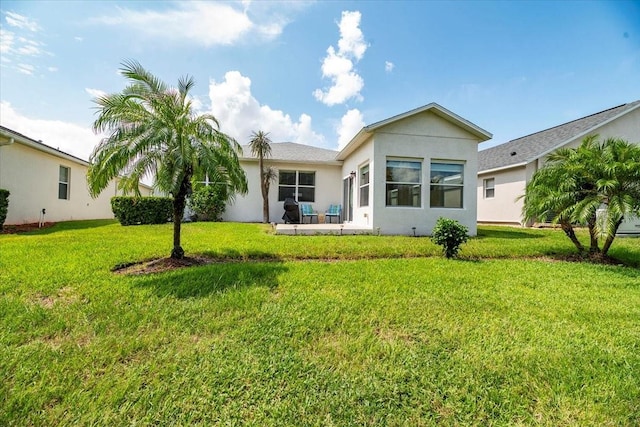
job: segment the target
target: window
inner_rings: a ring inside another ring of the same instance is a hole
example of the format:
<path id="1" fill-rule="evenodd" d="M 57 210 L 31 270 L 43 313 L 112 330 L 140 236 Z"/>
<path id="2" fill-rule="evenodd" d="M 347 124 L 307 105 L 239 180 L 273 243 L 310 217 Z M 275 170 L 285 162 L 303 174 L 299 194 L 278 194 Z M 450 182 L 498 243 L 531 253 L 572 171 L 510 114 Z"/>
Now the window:
<path id="1" fill-rule="evenodd" d="M 370 185 L 369 164 L 360 167 L 359 182 L 359 207 L 369 206 L 369 189 Z"/>
<path id="2" fill-rule="evenodd" d="M 460 163 L 450 163 L 432 162 L 431 166 L 430 181 L 431 185 L 430 190 L 430 206 L 433 208 L 463 208 L 463 187 L 464 165 Z"/>
<path id="3" fill-rule="evenodd" d="M 280 170 L 279 174 L 278 200 L 283 201 L 287 198 L 293 198 L 297 201 L 302 202 L 315 202 L 315 172 L 301 171 L 281 171 Z"/>
<path id="4" fill-rule="evenodd" d="M 495 194 L 495 179 L 493 178 L 483 179 L 484 197 L 485 198 L 494 198 Z"/>
<path id="5" fill-rule="evenodd" d="M 58 198 L 64 200 L 69 200 L 69 188 L 70 172 L 70 168 L 62 166 L 60 165 L 59 170 Z"/>
<path id="6" fill-rule="evenodd" d="M 413 160 L 387 160 L 386 169 L 386 206 L 398 206 L 421 207 L 422 169 L 422 162 Z"/>

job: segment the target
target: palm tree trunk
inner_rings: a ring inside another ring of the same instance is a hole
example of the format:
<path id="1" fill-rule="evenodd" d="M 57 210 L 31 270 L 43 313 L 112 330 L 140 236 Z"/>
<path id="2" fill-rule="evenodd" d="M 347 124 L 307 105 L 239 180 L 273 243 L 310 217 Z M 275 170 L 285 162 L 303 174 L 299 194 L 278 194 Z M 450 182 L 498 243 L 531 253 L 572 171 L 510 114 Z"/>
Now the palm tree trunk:
<path id="1" fill-rule="evenodd" d="M 617 232 L 617 230 L 623 221 L 625 217 L 621 217 L 616 223 L 614 230 L 608 235 L 603 246 L 601 254 L 603 256 L 607 255 L 608 251 L 614 240 Z"/>
<path id="2" fill-rule="evenodd" d="M 190 189 L 190 176 L 185 176 L 183 179 L 178 192 L 174 197 L 173 204 L 173 248 L 171 254 L 171 258 L 176 259 L 180 259 L 184 258 L 184 251 L 181 245 L 181 224 L 186 202 L 186 197 Z"/>
<path id="3" fill-rule="evenodd" d="M 588 219 L 588 226 L 590 237 L 590 248 L 589 253 L 599 253 L 600 251 L 596 226 L 597 221 L 595 213 Z"/>
<path id="4" fill-rule="evenodd" d="M 570 238 L 570 239 L 574 244 L 580 253 L 584 251 L 584 248 L 582 244 L 578 240 L 574 230 L 569 221 L 561 221 L 560 224 L 562 229 L 566 236 Z"/>

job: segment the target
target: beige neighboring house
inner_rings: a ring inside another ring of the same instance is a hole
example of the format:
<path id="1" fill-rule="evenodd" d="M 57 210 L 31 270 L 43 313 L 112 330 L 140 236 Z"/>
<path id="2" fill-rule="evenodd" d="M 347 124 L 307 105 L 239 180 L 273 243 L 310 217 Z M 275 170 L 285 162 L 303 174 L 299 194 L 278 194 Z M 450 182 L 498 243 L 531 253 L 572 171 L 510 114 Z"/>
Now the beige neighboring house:
<path id="1" fill-rule="evenodd" d="M 284 198 L 291 197 L 302 203 L 310 203 L 320 216 L 333 204 L 340 204 L 342 208 L 341 222 L 384 234 L 412 234 L 429 235 L 440 216 L 457 220 L 469 228 L 470 235 L 477 233 L 476 206 L 477 148 L 479 143 L 491 139 L 490 133 L 437 104 L 432 103 L 362 128 L 354 138 L 339 152 L 293 143 L 272 143 L 272 157 L 264 162 L 278 169 L 278 179 L 272 184 L 270 194 L 270 218 L 272 222 L 282 223 Z M 262 221 L 262 201 L 257 160 L 246 145 L 241 163 L 248 177 L 249 191 L 245 197 L 240 196 L 228 207 L 224 216 L 224 220 L 258 222 Z"/>
<path id="2" fill-rule="evenodd" d="M 0 125 L 0 187 L 10 191 L 8 211 L 5 224 L 10 225 L 30 223 L 113 218 L 110 202 L 111 197 L 123 194 L 117 190 L 115 179 L 95 200 L 89 195 L 86 178 L 87 171 L 90 164 L 86 161 L 51 147 Z M 139 189 L 144 196 L 152 195 L 152 188 L 142 184 Z"/>
<path id="3" fill-rule="evenodd" d="M 544 165 L 546 156 L 553 151 L 562 147 L 577 147 L 586 136 L 598 134 L 603 139 L 614 137 L 640 144 L 640 101 L 625 104 L 508 142 L 479 152 L 479 171 L 477 180 L 478 222 L 489 223 L 522 224 L 522 212 L 523 200 L 516 199 L 525 192 L 525 186 L 531 179 L 534 173 Z M 630 218 L 620 226 L 619 233 L 640 233 L 640 218 Z"/>

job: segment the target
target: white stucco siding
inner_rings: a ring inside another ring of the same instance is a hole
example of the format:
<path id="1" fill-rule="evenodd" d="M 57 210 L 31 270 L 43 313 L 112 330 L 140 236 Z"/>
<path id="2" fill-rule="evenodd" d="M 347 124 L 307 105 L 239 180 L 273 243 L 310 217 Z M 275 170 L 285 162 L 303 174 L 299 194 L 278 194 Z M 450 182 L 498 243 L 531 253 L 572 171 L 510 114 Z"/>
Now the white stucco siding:
<path id="1" fill-rule="evenodd" d="M 374 136 L 374 186 L 376 190 L 373 194 L 374 201 L 373 224 L 374 229 L 380 227 L 381 234 L 413 234 L 412 227 L 416 227 L 416 235 L 429 235 L 439 217 L 451 218 L 468 227 L 471 235 L 475 235 L 477 231 L 476 212 L 477 208 L 476 191 L 477 169 L 477 137 L 430 112 L 424 112 L 379 129 Z M 421 207 L 386 206 L 386 169 L 387 159 L 418 159 L 422 165 L 421 196 Z M 462 208 L 430 208 L 430 170 L 432 161 L 459 163 L 464 165 L 463 174 L 463 197 Z"/>
<path id="2" fill-rule="evenodd" d="M 373 208 L 374 192 L 377 191 L 374 182 L 374 175 L 375 173 L 373 139 L 371 138 L 354 151 L 343 163 L 341 179 L 347 178 L 352 171 L 356 171 L 356 177 L 353 192 L 353 218 L 351 222 L 355 225 L 368 227 L 373 224 Z M 360 167 L 369 164 L 369 201 L 368 206 L 361 206 L 360 193 L 360 188 L 362 177 L 360 171 Z"/>
<path id="3" fill-rule="evenodd" d="M 315 172 L 315 201 L 311 203 L 314 209 L 323 214 L 330 204 L 336 204 L 341 203 L 341 165 L 328 165 L 312 163 L 289 163 L 268 161 L 265 163 L 279 170 Z M 237 195 L 235 201 L 228 205 L 223 217 L 224 221 L 251 222 L 263 222 L 263 204 L 259 180 L 259 170 L 257 161 L 241 161 L 241 165 L 245 171 L 248 183 L 248 193 L 243 196 Z M 269 199 L 270 222 L 282 223 L 283 207 L 283 201 L 278 201 L 278 178 L 270 184 Z"/>
<path id="4" fill-rule="evenodd" d="M 52 222 L 75 220 L 113 218 L 109 199 L 116 194 L 115 183 L 111 183 L 95 200 L 89 196 L 86 180 L 87 166 L 17 143 L 0 147 L 0 187 L 10 191 L 8 215 L 5 223 L 9 225 L 38 222 L 41 218 L 42 209 L 46 210 L 45 221 Z M 58 191 L 60 166 L 68 167 L 70 172 L 69 183 L 69 199 L 58 199 Z"/>
<path id="5" fill-rule="evenodd" d="M 478 211 L 477 217 L 479 222 L 487 222 L 521 224 L 521 213 L 523 204 L 523 200 L 516 200 L 520 195 L 524 194 L 525 186 L 525 166 L 513 168 L 492 173 L 479 174 L 477 181 L 477 189 Z M 494 187 L 494 197 L 486 197 L 485 192 L 485 180 L 493 179 Z"/>

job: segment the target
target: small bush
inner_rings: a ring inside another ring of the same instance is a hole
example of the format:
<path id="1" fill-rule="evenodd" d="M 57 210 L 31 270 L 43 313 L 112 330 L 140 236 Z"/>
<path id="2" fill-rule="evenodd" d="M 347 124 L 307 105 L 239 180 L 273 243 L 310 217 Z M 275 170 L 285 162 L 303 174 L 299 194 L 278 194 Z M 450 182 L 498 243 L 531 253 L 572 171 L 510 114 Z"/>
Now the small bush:
<path id="1" fill-rule="evenodd" d="M 440 217 L 437 221 L 432 233 L 432 241 L 442 247 L 446 258 L 452 258 L 456 257 L 460 249 L 460 246 L 468 240 L 468 228 L 462 225 L 455 220 Z"/>
<path id="2" fill-rule="evenodd" d="M 203 186 L 195 190 L 191 195 L 189 199 L 189 207 L 196 215 L 196 220 L 213 221 L 222 221 L 222 215 L 226 208 L 227 195 L 226 186 L 208 185 L 210 186 Z"/>
<path id="3" fill-rule="evenodd" d="M 112 210 L 116 218 L 123 226 L 141 224 L 161 224 L 171 220 L 173 209 L 173 199 L 168 197 L 142 197 L 116 196 L 111 199 Z"/>
<path id="4" fill-rule="evenodd" d="M 8 200 L 10 193 L 9 191 L 4 189 L 0 189 L 0 230 L 2 230 L 6 217 L 7 216 L 9 200 Z"/>

